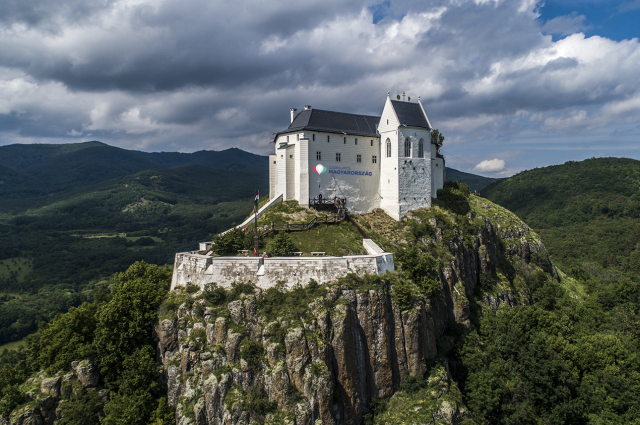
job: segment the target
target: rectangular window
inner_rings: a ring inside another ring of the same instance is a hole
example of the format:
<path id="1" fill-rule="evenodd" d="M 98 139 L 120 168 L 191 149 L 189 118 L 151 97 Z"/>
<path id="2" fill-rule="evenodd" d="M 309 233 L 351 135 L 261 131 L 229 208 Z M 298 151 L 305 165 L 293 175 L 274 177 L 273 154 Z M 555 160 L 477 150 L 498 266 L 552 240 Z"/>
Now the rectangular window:
<path id="1" fill-rule="evenodd" d="M 293 155 L 290 155 L 290 159 L 294 158 L 293 157 Z"/>
<path id="2" fill-rule="evenodd" d="M 357 156 L 357 163 L 361 163 L 362 162 L 361 160 L 361 156 L 359 153 Z"/>
<path id="3" fill-rule="evenodd" d="M 297 141 L 301 140 L 300 139 L 300 135 L 298 133 L 297 135 Z"/>
<path id="4" fill-rule="evenodd" d="M 346 144 L 347 140 L 346 136 L 345 138 L 344 136 L 344 144 Z"/>
<path id="5" fill-rule="evenodd" d="M 373 140 L 371 140 L 371 146 L 373 146 Z"/>
<path id="6" fill-rule="evenodd" d="M 330 137 L 328 134 L 327 138 L 327 142 L 330 142 Z"/>
<path id="7" fill-rule="evenodd" d="M 313 134 L 312 137 L 312 141 L 315 141 L 315 134 Z"/>
<path id="8" fill-rule="evenodd" d="M 336 161 L 339 162 L 341 161 L 341 153 L 336 153 Z"/>
<path id="9" fill-rule="evenodd" d="M 289 141 L 289 136 L 287 136 L 287 144 Z"/>
<path id="10" fill-rule="evenodd" d="M 375 164 L 377 163 L 377 156 L 372 156 L 372 163 Z"/>
<path id="11" fill-rule="evenodd" d="M 321 160 L 321 152 L 317 151 L 319 152 L 316 152 L 316 158 L 317 160 Z"/>
<path id="12" fill-rule="evenodd" d="M 355 145 L 359 144 L 358 143 L 358 139 L 356 137 L 355 139 Z"/>

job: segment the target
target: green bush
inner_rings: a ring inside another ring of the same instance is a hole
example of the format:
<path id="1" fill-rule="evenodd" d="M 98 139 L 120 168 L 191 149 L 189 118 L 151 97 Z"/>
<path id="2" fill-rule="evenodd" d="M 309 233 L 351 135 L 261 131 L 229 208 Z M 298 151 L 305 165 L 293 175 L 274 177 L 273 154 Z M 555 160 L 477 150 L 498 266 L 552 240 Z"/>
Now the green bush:
<path id="1" fill-rule="evenodd" d="M 60 409 L 61 417 L 56 422 L 56 424 L 65 425 L 100 425 L 100 418 L 103 414 L 104 402 L 96 391 L 88 391 L 79 385 L 70 395 L 69 399 L 60 404 Z"/>
<path id="2" fill-rule="evenodd" d="M 428 252 L 424 251 L 419 244 L 414 243 L 412 244 L 403 246 L 398 249 L 396 256 L 402 268 L 419 288 L 426 297 L 435 297 L 442 295 L 442 284 L 438 272 L 439 261 Z"/>
<path id="3" fill-rule="evenodd" d="M 246 361 L 250 365 L 257 367 L 264 358 L 265 352 L 263 347 L 260 343 L 253 340 L 248 339 L 244 339 L 240 346 L 240 357 Z"/>
<path id="4" fill-rule="evenodd" d="M 266 249 L 269 255 L 274 256 L 290 256 L 292 252 L 296 251 L 296 247 L 289 235 L 285 231 L 277 234 L 274 238 L 267 243 L 267 247 Z"/>
<path id="5" fill-rule="evenodd" d="M 406 311 L 412 308 L 414 299 L 413 292 L 411 285 L 405 282 L 399 281 L 392 286 L 395 300 L 401 310 L 402 311 Z"/>
<path id="6" fill-rule="evenodd" d="M 226 299 L 226 293 L 228 292 L 214 283 L 209 283 L 205 285 L 203 293 L 203 298 L 211 305 L 216 306 L 224 304 Z"/>

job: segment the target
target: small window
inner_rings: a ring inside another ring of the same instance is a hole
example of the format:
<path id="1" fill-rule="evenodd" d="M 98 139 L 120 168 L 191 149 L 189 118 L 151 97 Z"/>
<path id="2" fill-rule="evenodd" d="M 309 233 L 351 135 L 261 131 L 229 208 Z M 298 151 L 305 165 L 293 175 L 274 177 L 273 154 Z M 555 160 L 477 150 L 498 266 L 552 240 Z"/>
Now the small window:
<path id="1" fill-rule="evenodd" d="M 327 135 L 327 142 L 330 142 L 330 135 Z"/>
<path id="2" fill-rule="evenodd" d="M 298 133 L 297 135 L 297 139 L 299 142 L 300 138 L 300 136 Z"/>
<path id="3" fill-rule="evenodd" d="M 290 159 L 293 159 L 293 155 L 290 155 Z"/>
<path id="4" fill-rule="evenodd" d="M 319 152 L 316 152 L 316 158 L 318 161 L 321 160 L 321 152 L 317 151 Z"/>
<path id="5" fill-rule="evenodd" d="M 420 158 L 424 158 L 424 143 L 423 139 L 420 139 L 419 143 L 418 156 Z"/>
<path id="6" fill-rule="evenodd" d="M 377 156 L 372 156 L 372 163 L 375 164 L 377 163 Z"/>
<path id="7" fill-rule="evenodd" d="M 336 161 L 339 162 L 341 161 L 341 153 L 336 153 Z"/>
<path id="8" fill-rule="evenodd" d="M 287 136 L 287 144 L 289 141 L 289 136 Z"/>
<path id="9" fill-rule="evenodd" d="M 357 163 L 361 163 L 362 162 L 361 160 L 361 156 L 359 153 L 357 156 Z"/>
<path id="10" fill-rule="evenodd" d="M 386 141 L 386 155 L 387 157 L 391 157 L 391 142 L 389 138 Z"/>
<path id="11" fill-rule="evenodd" d="M 411 157 L 411 143 L 409 139 L 405 139 L 404 146 L 404 156 L 407 157 Z"/>
<path id="12" fill-rule="evenodd" d="M 371 146 L 373 146 L 373 140 L 371 140 Z"/>
<path id="13" fill-rule="evenodd" d="M 387 118 L 386 122 L 388 126 L 389 123 L 389 120 Z"/>
<path id="14" fill-rule="evenodd" d="M 315 141 L 315 134 L 313 134 L 312 137 L 312 141 Z"/>
<path id="15" fill-rule="evenodd" d="M 355 145 L 359 144 L 358 143 L 358 139 L 356 137 L 355 139 Z"/>
<path id="16" fill-rule="evenodd" d="M 346 144 L 347 143 L 347 139 L 348 138 L 344 137 L 344 142 L 342 143 Z"/>
<path id="17" fill-rule="evenodd" d="M 273 161 L 273 164 L 276 164 L 276 161 Z"/>

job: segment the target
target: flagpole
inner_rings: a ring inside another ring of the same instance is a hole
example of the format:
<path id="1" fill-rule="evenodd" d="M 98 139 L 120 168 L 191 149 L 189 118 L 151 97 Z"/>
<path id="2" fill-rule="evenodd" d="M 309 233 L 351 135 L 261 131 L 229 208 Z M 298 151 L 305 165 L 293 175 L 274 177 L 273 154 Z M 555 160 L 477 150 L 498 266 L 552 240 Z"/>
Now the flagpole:
<path id="1" fill-rule="evenodd" d="M 259 245 L 258 222 L 258 217 L 257 219 L 259 193 L 257 189 L 256 190 L 256 198 L 254 201 L 254 216 L 255 228 L 254 247 L 254 251 L 257 255 L 258 253 Z"/>

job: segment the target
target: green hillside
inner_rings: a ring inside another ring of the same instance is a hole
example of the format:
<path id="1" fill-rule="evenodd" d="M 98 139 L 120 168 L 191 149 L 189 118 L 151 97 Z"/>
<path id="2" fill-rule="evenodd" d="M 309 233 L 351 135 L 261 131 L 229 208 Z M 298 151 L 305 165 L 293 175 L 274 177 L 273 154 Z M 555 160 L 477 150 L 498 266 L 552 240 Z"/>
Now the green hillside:
<path id="1" fill-rule="evenodd" d="M 0 270 L 0 344 L 20 339 L 35 330 L 38 322 L 51 320 L 56 314 L 82 302 L 91 300 L 95 294 L 103 291 L 113 273 L 125 270 L 133 262 L 141 260 L 156 264 L 172 264 L 175 252 L 193 249 L 200 242 L 238 222 L 250 212 L 256 188 L 267 192 L 267 167 L 246 167 L 241 170 L 215 169 L 198 166 L 188 166 L 183 168 L 146 170 L 122 176 L 94 185 L 76 188 L 39 198 L 37 202 L 21 199 L 6 200 L 1 203 L 0 211 Z"/>
<path id="2" fill-rule="evenodd" d="M 49 204 L 49 197 L 60 192 L 81 188 L 144 170 L 174 168 L 196 165 L 214 169 L 242 169 L 246 167 L 268 167 L 268 157 L 253 154 L 234 148 L 221 151 L 203 151 L 186 154 L 174 152 L 149 153 L 118 148 L 98 142 L 87 142 L 78 144 L 56 145 L 45 145 L 41 144 L 0 146 L 0 195 L 3 199 L 11 201 L 0 206 L 0 210 L 9 208 L 13 211 Z"/>
<path id="3" fill-rule="evenodd" d="M 464 183 L 469 186 L 472 191 L 478 191 L 482 190 L 487 186 L 501 179 L 493 178 L 489 178 L 473 174 L 460 171 L 450 168 L 446 167 L 446 174 L 445 178 L 447 182 L 448 181 L 456 182 L 460 181 Z"/>
<path id="4" fill-rule="evenodd" d="M 602 267 L 614 267 L 624 271 L 636 273 L 640 264 L 640 221 L 640 161 L 621 158 L 594 158 L 579 162 L 568 162 L 564 164 L 526 171 L 491 185 L 483 190 L 483 196 L 516 213 L 540 234 L 555 261 L 566 267 L 575 265 L 583 260 L 595 261 Z"/>

